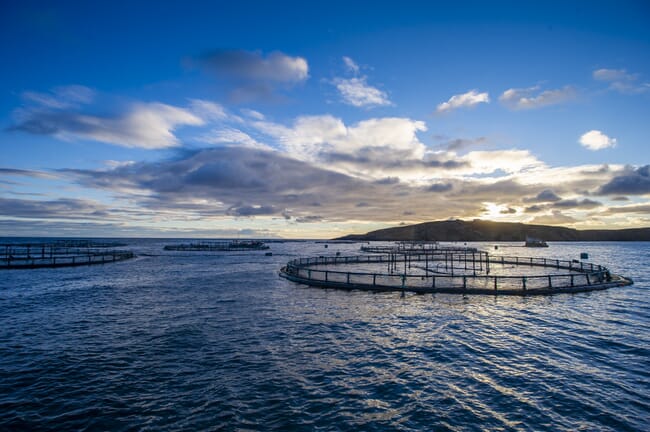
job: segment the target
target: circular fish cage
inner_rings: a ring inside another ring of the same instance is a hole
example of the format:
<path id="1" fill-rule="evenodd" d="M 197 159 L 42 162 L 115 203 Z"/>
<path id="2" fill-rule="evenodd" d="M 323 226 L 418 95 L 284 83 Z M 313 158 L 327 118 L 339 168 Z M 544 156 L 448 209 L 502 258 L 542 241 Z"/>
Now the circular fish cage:
<path id="1" fill-rule="evenodd" d="M 101 244 L 65 241 L 67 242 L 37 243 L 20 243 L 0 244 L 0 269 L 26 269 L 47 268 L 66 267 L 108 263 L 126 260 L 135 257 L 133 251 L 108 249 L 109 244 Z"/>
<path id="2" fill-rule="evenodd" d="M 478 252 L 479 249 L 465 246 L 442 246 L 437 242 L 415 241 L 404 241 L 402 242 L 398 242 L 392 245 L 383 246 L 369 245 L 361 246 L 360 250 L 365 253 L 382 254 L 402 253 L 403 254 L 425 254 L 450 252 L 465 252 L 467 253 Z"/>
<path id="3" fill-rule="evenodd" d="M 261 250 L 265 250 L 269 249 L 269 246 L 258 240 L 234 240 L 232 241 L 204 241 L 195 243 L 183 244 L 165 245 L 163 249 L 167 251 L 238 251 Z"/>
<path id="4" fill-rule="evenodd" d="M 295 282 L 317 287 L 385 291 L 406 291 L 420 293 L 483 294 L 496 295 L 542 295 L 599 290 L 633 284 L 632 280 L 612 273 L 604 266 L 586 262 L 532 257 L 504 256 L 490 256 L 487 252 L 474 250 L 436 250 L 425 253 L 393 253 L 381 255 L 338 256 L 299 258 L 288 262 L 280 271 L 280 276 Z"/>

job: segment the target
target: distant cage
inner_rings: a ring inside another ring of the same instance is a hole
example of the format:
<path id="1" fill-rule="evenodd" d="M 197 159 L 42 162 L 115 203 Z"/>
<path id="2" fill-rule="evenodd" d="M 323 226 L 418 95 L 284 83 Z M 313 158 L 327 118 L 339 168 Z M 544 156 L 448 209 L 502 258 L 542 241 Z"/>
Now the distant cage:
<path id="1" fill-rule="evenodd" d="M 318 287 L 354 289 L 381 291 L 407 291 L 419 293 L 438 293 L 513 295 L 529 295 L 589 291 L 632 284 L 631 280 L 611 273 L 606 267 L 591 263 L 546 258 L 507 256 L 491 256 L 486 252 L 471 248 L 433 249 L 418 252 L 411 250 L 380 255 L 338 256 L 299 258 L 288 262 L 280 271 L 280 276 L 292 281 Z"/>
<path id="2" fill-rule="evenodd" d="M 234 240 L 232 241 L 205 241 L 193 243 L 169 245 L 164 246 L 164 250 L 169 251 L 236 251 L 259 250 L 265 250 L 269 249 L 269 246 L 258 240 Z"/>
<path id="3" fill-rule="evenodd" d="M 135 257 L 133 252 L 126 250 L 118 250 L 109 248 L 122 244 L 110 242 L 95 242 L 87 240 L 65 240 L 56 242 L 12 243 L 6 243 L 0 244 L 0 269 L 26 269 L 45 268 L 66 267 L 108 263 L 126 260 Z"/>

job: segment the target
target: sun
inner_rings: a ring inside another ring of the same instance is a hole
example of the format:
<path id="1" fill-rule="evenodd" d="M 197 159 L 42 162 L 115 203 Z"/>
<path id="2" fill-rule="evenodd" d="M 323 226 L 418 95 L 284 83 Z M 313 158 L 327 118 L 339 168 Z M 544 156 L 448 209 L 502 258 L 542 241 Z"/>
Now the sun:
<path id="1" fill-rule="evenodd" d="M 511 218 L 515 213 L 516 215 L 516 210 L 512 209 L 512 208 L 505 204 L 499 204 L 492 202 L 483 202 L 484 210 L 481 216 L 491 220 L 500 219 Z"/>

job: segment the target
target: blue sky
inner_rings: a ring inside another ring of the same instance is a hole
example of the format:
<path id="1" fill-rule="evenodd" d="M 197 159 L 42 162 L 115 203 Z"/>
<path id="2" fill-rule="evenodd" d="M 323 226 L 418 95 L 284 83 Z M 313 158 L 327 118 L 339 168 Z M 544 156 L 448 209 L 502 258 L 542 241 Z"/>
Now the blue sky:
<path id="1" fill-rule="evenodd" d="M 650 225 L 650 180 L 647 144 L 650 128 L 650 7 L 647 2 L 398 2 L 325 2 L 317 5 L 300 2 L 20 2 L 3 2 L 0 18 L 0 50 L 4 65 L 0 72 L 0 235 L 263 237 L 330 237 L 391 226 L 452 218 L 477 218 L 589 228 L 624 228 Z"/>

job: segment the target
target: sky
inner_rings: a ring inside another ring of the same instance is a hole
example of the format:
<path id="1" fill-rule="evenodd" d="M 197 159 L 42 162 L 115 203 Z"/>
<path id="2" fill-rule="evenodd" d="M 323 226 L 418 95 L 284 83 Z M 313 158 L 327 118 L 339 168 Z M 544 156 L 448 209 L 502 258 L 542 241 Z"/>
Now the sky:
<path id="1" fill-rule="evenodd" d="M 0 236 L 283 238 L 330 238 L 400 225 L 450 219 L 474 219 L 608 229 L 650 226 L 650 3 L 646 1 L 548 1 L 538 2 L 472 1 L 328 2 L 7 1 L 0 5 Z"/>

